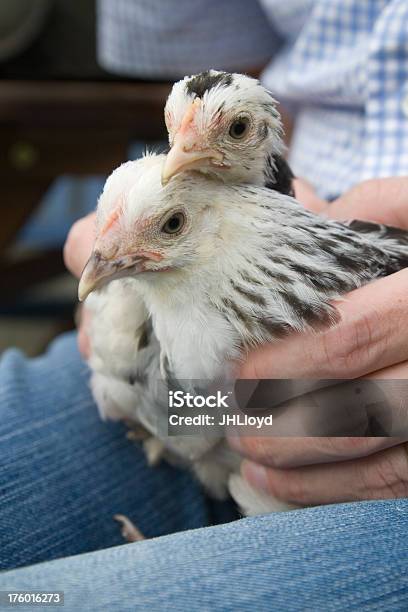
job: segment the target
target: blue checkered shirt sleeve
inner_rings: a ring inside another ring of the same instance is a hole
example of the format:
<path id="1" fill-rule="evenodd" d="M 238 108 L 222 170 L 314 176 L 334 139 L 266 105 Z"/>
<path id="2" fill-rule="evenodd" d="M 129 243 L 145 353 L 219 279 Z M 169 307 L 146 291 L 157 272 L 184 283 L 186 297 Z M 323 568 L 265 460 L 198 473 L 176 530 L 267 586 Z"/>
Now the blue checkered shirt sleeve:
<path id="1" fill-rule="evenodd" d="M 257 0 L 98 0 L 98 56 L 100 64 L 111 72 L 133 77 L 156 79 L 175 79 L 213 67 L 233 71 L 244 71 L 265 65 L 279 46 L 279 38 L 273 30 Z"/>
<path id="2" fill-rule="evenodd" d="M 293 38 L 294 27 L 290 21 L 289 1 L 280 9 L 278 0 L 261 0 L 270 17 L 286 25 L 287 44 L 264 72 L 263 79 L 267 86 L 296 113 L 296 124 L 291 145 L 290 161 L 296 173 L 309 179 L 323 197 L 334 198 L 351 186 L 365 179 L 408 174 L 408 0 L 304 0 L 303 25 L 297 28 Z M 279 12 L 284 11 L 283 19 Z M 294 5 L 301 0 L 294 0 Z"/>

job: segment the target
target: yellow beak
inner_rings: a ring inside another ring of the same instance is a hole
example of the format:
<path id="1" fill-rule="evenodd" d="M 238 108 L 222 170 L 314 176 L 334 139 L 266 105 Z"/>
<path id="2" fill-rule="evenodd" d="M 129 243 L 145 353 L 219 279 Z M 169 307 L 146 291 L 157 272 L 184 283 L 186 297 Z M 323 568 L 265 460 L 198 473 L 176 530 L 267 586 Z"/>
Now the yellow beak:
<path id="1" fill-rule="evenodd" d="M 175 142 L 173 146 L 167 155 L 163 166 L 161 179 L 162 185 L 167 184 L 170 179 L 177 174 L 184 171 L 194 169 L 198 169 L 214 163 L 221 166 L 223 159 L 223 155 L 217 151 L 212 149 L 192 150 L 194 149 L 185 150 L 182 139 L 176 137 Z"/>

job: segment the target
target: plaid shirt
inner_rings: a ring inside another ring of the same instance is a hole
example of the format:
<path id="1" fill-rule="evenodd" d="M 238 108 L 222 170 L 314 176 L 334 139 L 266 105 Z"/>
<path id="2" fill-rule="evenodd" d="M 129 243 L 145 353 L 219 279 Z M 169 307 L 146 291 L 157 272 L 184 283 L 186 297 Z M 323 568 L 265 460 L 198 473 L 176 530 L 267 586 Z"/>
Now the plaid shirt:
<path id="1" fill-rule="evenodd" d="M 296 174 L 305 177 L 315 185 L 322 196 L 332 199 L 360 180 L 375 177 L 408 174 L 408 0 L 402 0 L 238 0 L 99 0 L 99 55 L 101 63 L 109 70 L 127 75 L 156 78 L 175 78 L 210 67 L 232 70 L 244 70 L 261 64 L 272 57 L 261 78 L 274 95 L 297 115 L 290 155 L 290 161 Z"/>

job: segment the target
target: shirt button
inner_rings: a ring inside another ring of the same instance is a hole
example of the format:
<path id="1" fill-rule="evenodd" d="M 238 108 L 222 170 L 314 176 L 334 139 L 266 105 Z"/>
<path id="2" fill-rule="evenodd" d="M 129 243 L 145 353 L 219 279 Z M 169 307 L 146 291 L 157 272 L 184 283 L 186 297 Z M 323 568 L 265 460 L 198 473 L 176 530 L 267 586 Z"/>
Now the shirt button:
<path id="1" fill-rule="evenodd" d="M 404 114 L 408 117 L 408 95 L 406 95 L 402 102 L 402 109 Z"/>

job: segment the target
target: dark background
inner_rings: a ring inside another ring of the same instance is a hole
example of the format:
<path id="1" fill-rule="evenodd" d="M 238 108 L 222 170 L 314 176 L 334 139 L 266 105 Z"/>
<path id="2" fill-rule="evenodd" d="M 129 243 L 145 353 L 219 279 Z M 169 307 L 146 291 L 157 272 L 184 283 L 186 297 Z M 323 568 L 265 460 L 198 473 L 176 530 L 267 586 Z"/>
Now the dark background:
<path id="1" fill-rule="evenodd" d="M 107 73 L 97 64 L 95 1 L 41 0 L 41 7 L 30 0 L 4 0 L 0 10 L 0 168 L 3 196 L 0 201 L 0 352 L 9 346 L 18 346 L 31 355 L 42 352 L 53 336 L 74 326 L 77 282 L 63 270 L 62 248 L 67 232 L 74 221 L 94 208 L 106 175 L 125 159 L 139 156 L 147 143 L 164 140 L 163 106 L 170 84 L 135 81 Z M 7 51 L 21 29 L 29 30 L 33 30 L 17 48 Z"/>

